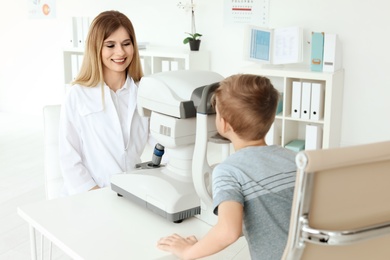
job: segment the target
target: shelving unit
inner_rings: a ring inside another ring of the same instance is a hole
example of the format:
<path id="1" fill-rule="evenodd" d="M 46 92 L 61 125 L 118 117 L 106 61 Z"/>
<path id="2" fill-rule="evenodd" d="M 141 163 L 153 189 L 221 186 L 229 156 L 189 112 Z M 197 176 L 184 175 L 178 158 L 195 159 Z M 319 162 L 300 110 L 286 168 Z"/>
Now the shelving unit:
<path id="1" fill-rule="evenodd" d="M 143 68 L 144 74 L 148 75 L 164 71 L 189 69 L 198 70 L 210 70 L 210 55 L 208 51 L 195 51 L 158 47 L 148 47 L 145 49 L 139 50 L 141 61 Z M 77 74 L 81 63 L 84 52 L 84 50 L 79 48 L 67 48 L 63 50 L 64 64 L 64 80 L 65 84 L 69 84 Z"/>
<path id="2" fill-rule="evenodd" d="M 344 70 L 339 70 L 333 73 L 325 72 L 313 72 L 308 69 L 274 68 L 266 68 L 259 66 L 251 66 L 243 69 L 241 73 L 254 74 L 268 77 L 276 88 L 283 93 L 283 109 L 281 113 L 277 114 L 275 120 L 272 131 L 276 138 L 273 138 L 276 144 L 283 146 L 294 140 L 305 140 L 305 131 L 308 124 L 322 127 L 322 149 L 341 146 L 340 145 L 342 108 L 343 94 L 343 86 Z M 324 100 L 323 104 L 324 114 L 322 119 L 318 120 L 295 118 L 291 117 L 292 97 L 292 81 L 311 82 L 320 83 L 324 84 Z"/>
<path id="3" fill-rule="evenodd" d="M 82 59 L 84 52 L 84 50 L 80 48 L 67 48 L 63 50 L 64 71 L 64 81 L 65 85 L 67 85 L 71 83 L 74 79 L 79 69 L 79 64 Z"/>
<path id="4" fill-rule="evenodd" d="M 210 70 L 210 56 L 208 51 L 201 51 L 203 50 L 195 51 L 157 47 L 147 47 L 149 48 L 140 51 L 141 62 L 143 63 L 143 68 L 145 76 L 146 75 L 152 74 L 164 71 L 175 70 L 186 70 L 190 69 L 195 70 Z"/>

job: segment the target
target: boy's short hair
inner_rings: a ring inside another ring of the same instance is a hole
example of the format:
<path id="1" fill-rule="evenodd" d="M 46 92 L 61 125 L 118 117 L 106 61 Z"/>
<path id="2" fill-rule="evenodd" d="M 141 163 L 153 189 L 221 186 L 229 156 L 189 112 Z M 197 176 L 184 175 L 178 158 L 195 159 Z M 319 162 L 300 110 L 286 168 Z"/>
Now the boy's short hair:
<path id="1" fill-rule="evenodd" d="M 230 124 L 238 136 L 245 140 L 258 140 L 264 138 L 274 121 L 279 97 L 279 92 L 273 86 L 268 78 L 256 75 L 248 74 L 237 74 L 226 78 L 220 82 L 220 85 L 215 92 L 213 98 L 213 106 L 217 105 L 220 116 Z"/>

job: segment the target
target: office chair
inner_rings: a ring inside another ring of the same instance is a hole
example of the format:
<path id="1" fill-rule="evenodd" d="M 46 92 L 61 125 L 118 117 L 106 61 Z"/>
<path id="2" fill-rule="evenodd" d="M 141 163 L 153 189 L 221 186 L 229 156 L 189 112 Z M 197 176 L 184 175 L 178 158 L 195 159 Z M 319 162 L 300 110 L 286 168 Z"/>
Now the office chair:
<path id="1" fill-rule="evenodd" d="M 59 140 L 59 125 L 61 105 L 48 105 L 43 107 L 44 135 L 44 165 L 45 191 L 46 199 L 54 199 L 60 197 L 63 186 L 63 178 L 61 172 L 59 161 L 58 138 Z M 44 249 L 44 238 L 41 233 L 41 247 L 40 247 L 42 259 L 43 259 Z M 52 244 L 49 240 L 49 259 L 52 259 Z"/>
<path id="2" fill-rule="evenodd" d="M 44 158 L 45 192 L 47 199 L 52 199 L 60 197 L 61 192 L 63 187 L 63 178 L 61 172 L 59 161 L 58 139 L 60 114 L 61 106 L 59 105 L 48 105 L 43 108 L 44 124 Z"/>
<path id="3" fill-rule="evenodd" d="M 296 158 L 297 168 L 297 178 L 292 209 L 288 241 L 283 256 L 283 260 L 298 259 L 333 259 L 390 259 L 390 141 L 356 146 L 299 152 Z"/>

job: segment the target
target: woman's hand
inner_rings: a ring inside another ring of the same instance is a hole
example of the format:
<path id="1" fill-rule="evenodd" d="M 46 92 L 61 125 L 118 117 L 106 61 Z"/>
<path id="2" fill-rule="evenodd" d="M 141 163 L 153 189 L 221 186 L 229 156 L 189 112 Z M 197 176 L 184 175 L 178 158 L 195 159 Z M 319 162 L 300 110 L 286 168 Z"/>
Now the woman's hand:
<path id="1" fill-rule="evenodd" d="M 97 185 L 95 186 L 88 191 L 90 191 L 98 189 L 99 189 L 101 188 Z"/>

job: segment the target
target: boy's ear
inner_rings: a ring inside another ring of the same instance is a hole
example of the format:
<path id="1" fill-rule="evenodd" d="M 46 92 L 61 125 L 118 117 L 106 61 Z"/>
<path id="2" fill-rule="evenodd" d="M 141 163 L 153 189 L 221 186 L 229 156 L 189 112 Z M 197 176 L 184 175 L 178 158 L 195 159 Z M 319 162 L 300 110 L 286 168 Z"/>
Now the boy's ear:
<path id="1" fill-rule="evenodd" d="M 230 124 L 223 118 L 221 118 L 222 128 L 224 133 L 228 132 L 228 131 L 232 130 L 232 128 Z"/>

